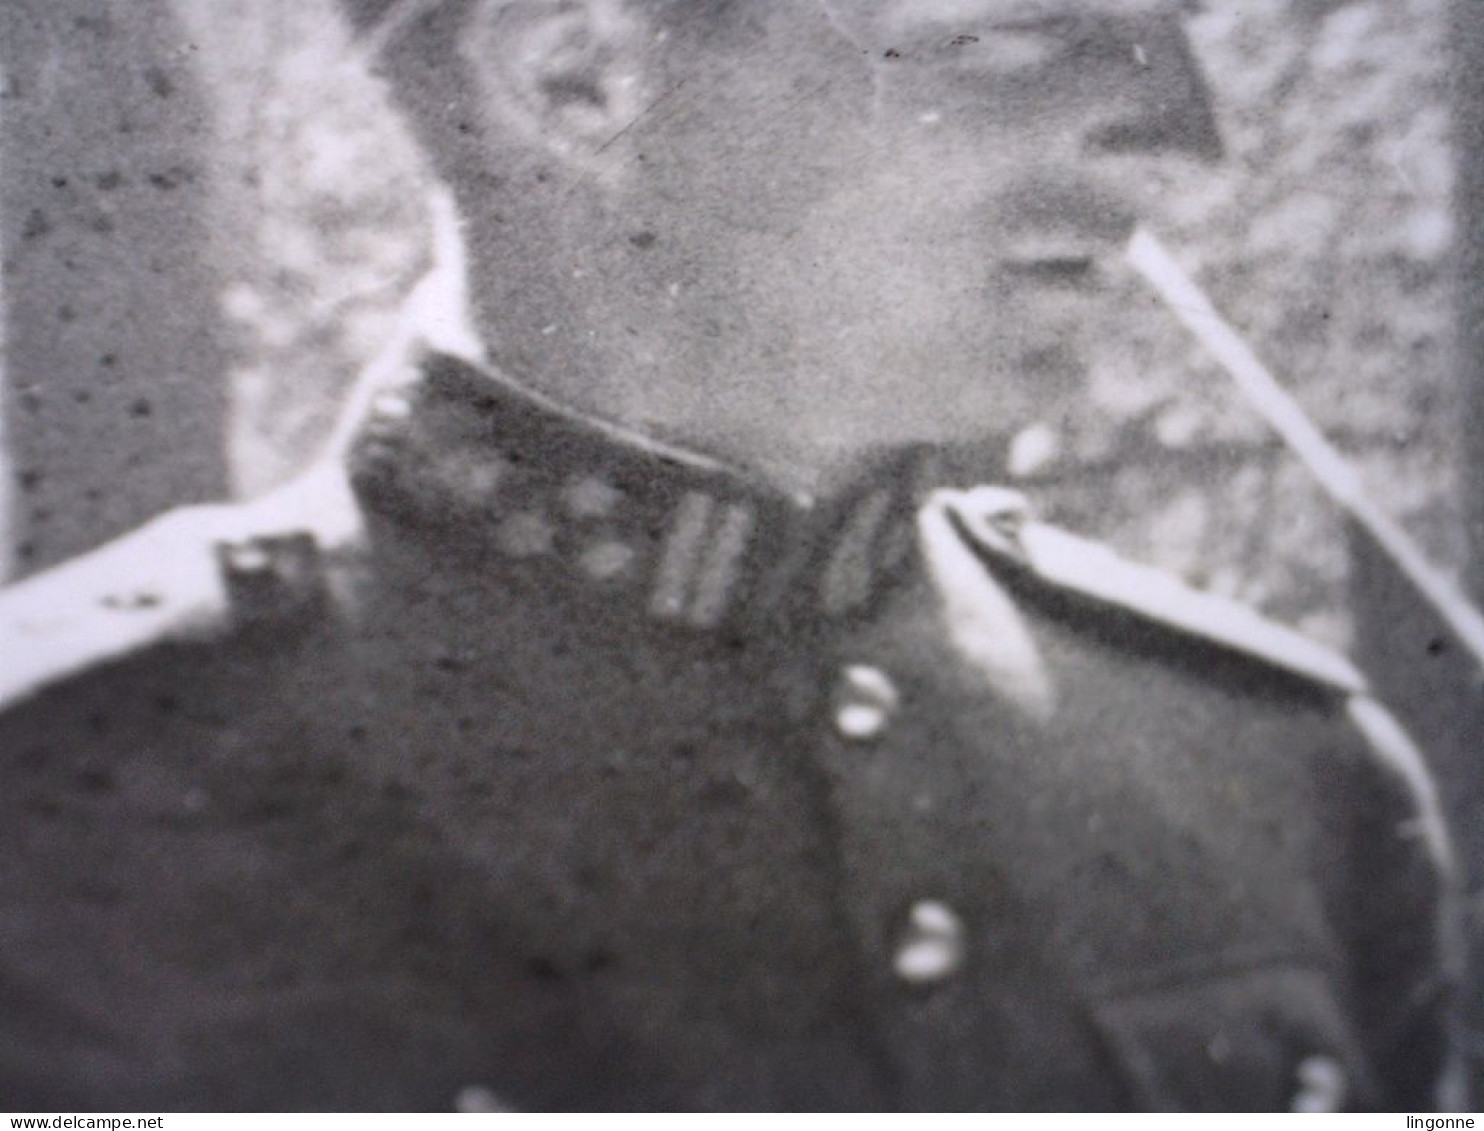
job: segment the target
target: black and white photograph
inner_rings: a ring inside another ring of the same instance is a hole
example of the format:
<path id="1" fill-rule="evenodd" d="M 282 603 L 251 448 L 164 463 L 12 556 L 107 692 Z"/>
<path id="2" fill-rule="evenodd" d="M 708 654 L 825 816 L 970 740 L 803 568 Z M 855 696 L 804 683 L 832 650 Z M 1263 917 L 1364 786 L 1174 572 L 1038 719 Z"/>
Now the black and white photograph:
<path id="1" fill-rule="evenodd" d="M 1484 1092 L 1484 616 L 1484 5 L 1475 0 L 0 0 L 0 1111 L 63 1113 L 520 1112 L 1468 1112 Z"/>

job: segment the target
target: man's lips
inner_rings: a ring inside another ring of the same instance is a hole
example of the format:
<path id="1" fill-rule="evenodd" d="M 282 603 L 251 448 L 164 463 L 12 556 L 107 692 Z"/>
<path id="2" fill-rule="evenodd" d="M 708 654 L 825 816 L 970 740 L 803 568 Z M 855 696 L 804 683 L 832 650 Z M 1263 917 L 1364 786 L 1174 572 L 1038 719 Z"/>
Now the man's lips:
<path id="1" fill-rule="evenodd" d="M 996 261 L 1003 273 L 1022 285 L 1068 291 L 1088 291 L 1096 288 L 1102 280 L 1104 263 L 1116 250 L 1116 246 L 1099 235 L 1091 236 L 1062 229 L 1054 231 L 1022 231 L 1012 236 L 1003 246 Z"/>
<path id="2" fill-rule="evenodd" d="M 1008 274 L 1031 285 L 1057 289 L 1084 290 L 1093 288 L 1099 280 L 1099 256 L 1089 253 L 1061 252 L 1027 258 L 1015 257 L 1000 260 Z"/>
<path id="3" fill-rule="evenodd" d="M 1136 224 L 1136 210 L 1117 191 L 1099 181 L 1062 170 L 1042 170 L 1020 181 L 996 200 L 996 216 L 1004 231 L 998 262 L 1006 272 L 1030 285 L 1067 289 L 1090 289 L 1099 281 L 1101 262 L 1120 251 Z"/>
<path id="4" fill-rule="evenodd" d="M 1139 220 L 1133 202 L 1114 186 L 1077 170 L 1059 168 L 1035 170 L 995 197 L 994 217 L 1009 243 L 1008 259 L 1024 262 L 1077 258 L 1122 249 Z"/>

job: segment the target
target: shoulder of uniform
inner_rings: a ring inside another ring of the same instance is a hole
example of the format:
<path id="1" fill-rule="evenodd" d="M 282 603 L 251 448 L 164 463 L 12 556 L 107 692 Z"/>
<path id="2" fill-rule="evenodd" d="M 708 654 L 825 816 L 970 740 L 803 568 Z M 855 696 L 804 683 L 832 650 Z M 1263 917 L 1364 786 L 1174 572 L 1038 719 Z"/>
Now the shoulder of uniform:
<path id="1" fill-rule="evenodd" d="M 270 616 L 317 599 L 324 579 L 320 554 L 349 548 L 360 536 L 360 513 L 339 465 L 321 464 L 275 491 L 246 503 L 178 508 L 73 559 L 0 588 L 0 711 L 60 681 L 166 641 L 209 638 L 265 610 Z"/>
<path id="2" fill-rule="evenodd" d="M 1239 602 L 1195 590 L 1162 571 L 1125 559 L 1107 546 L 1033 519 L 1021 493 L 1001 487 L 978 487 L 967 491 L 938 491 L 929 505 L 941 508 L 951 525 L 991 572 L 1007 572 L 1034 586 L 1075 596 L 1085 605 L 1113 616 L 1133 617 L 1161 631 L 1192 638 L 1348 694 L 1361 694 L 1368 688 L 1364 677 L 1347 658 L 1294 630 L 1266 618 Z"/>

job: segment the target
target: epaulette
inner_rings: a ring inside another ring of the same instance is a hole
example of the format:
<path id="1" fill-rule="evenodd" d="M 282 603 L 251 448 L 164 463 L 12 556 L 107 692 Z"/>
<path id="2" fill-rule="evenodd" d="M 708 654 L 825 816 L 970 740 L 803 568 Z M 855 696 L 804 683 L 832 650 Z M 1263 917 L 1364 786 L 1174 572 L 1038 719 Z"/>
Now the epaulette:
<path id="1" fill-rule="evenodd" d="M 323 557 L 349 551 L 361 537 L 362 517 L 343 470 L 336 463 L 323 463 L 269 493 L 244 503 L 180 507 L 65 563 L 0 588 L 0 711 L 66 678 L 166 641 L 208 639 L 254 619 L 307 610 L 323 595 L 337 597 Z"/>
<path id="2" fill-rule="evenodd" d="M 981 487 L 966 491 L 941 492 L 941 502 L 957 529 L 993 570 L 1006 569 L 1038 586 L 1072 595 L 1084 603 L 1132 616 L 1149 625 L 1231 651 L 1348 694 L 1365 694 L 1368 681 L 1345 657 L 1294 630 L 1267 619 L 1239 602 L 1193 589 L 1164 572 L 1128 560 L 1106 546 L 1032 519 L 1025 499 L 1019 492 L 997 487 Z"/>

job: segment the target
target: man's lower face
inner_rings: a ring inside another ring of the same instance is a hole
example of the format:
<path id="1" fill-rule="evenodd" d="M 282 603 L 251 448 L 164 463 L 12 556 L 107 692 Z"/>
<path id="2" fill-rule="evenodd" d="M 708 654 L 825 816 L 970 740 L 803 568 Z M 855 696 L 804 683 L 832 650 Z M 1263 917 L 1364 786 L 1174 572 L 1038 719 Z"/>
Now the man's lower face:
<path id="1" fill-rule="evenodd" d="M 1030 285 L 989 260 L 969 266 L 954 255 L 906 245 L 889 255 L 853 254 L 847 247 L 813 260 L 771 300 L 782 328 L 779 356 L 787 360 L 794 412 L 865 443 L 918 439 L 957 439 L 999 432 L 1064 396 L 1080 371 L 1080 332 L 1091 296 Z"/>
<path id="2" fill-rule="evenodd" d="M 484 302 L 497 361 L 566 402 L 731 458 L 808 461 L 817 453 L 907 441 L 957 441 L 1005 434 L 1057 411 L 1080 386 L 1086 328 L 1104 321 L 1103 265 L 1116 257 L 1133 226 L 1132 209 L 1121 201 L 1150 162 L 1121 157 L 1108 184 L 1096 179 L 1107 157 L 1088 157 L 1079 140 L 1092 109 L 1064 101 L 1043 119 L 987 108 L 971 130 L 956 121 L 865 115 L 852 99 L 803 101 L 748 117 L 745 91 L 701 89 L 699 80 L 618 138 L 595 161 L 554 185 L 531 179 L 530 201 L 465 199 L 466 208 L 502 213 L 484 227 L 490 252 L 475 250 L 476 302 Z M 530 283 L 533 262 L 545 277 Z"/>
<path id="3" fill-rule="evenodd" d="M 760 5 L 757 27 L 733 44 L 658 48 L 648 35 L 619 36 L 610 77 L 649 91 L 644 111 L 618 121 L 590 148 L 523 143 L 534 156 L 529 182 L 495 202 L 466 185 L 464 204 L 494 250 L 475 266 L 496 360 L 573 404 L 736 457 L 771 437 L 783 451 L 915 440 L 957 440 L 1004 432 L 1050 412 L 1080 384 L 1083 332 L 1104 321 L 1100 266 L 1116 255 L 1132 228 L 1132 211 L 1091 179 L 1112 162 L 1115 184 L 1165 158 L 1159 151 L 1113 154 L 1093 140 L 1136 119 L 1146 94 L 1137 31 L 1169 30 L 1164 23 L 1103 21 L 1097 50 L 1055 31 L 978 27 L 995 5 L 930 5 L 930 35 L 874 41 L 830 6 Z M 979 31 L 943 40 L 936 27 L 950 9 Z"/>
<path id="4" fill-rule="evenodd" d="M 923 160 L 901 165 L 892 153 L 880 153 L 872 174 L 861 162 L 842 168 L 831 191 L 801 209 L 760 210 L 746 226 L 718 221 L 725 209 L 676 194 L 677 205 L 654 220 L 655 240 L 610 266 L 607 280 L 574 265 L 617 311 L 593 327 L 619 365 L 637 364 L 633 380 L 693 392 L 695 413 L 720 418 L 731 433 L 771 433 L 795 446 L 822 442 L 835 449 L 911 440 L 959 440 L 1003 432 L 1048 411 L 1077 386 L 1082 364 L 1082 332 L 1107 297 L 1100 265 L 1119 245 L 1106 231 L 1089 232 L 1085 214 L 1006 215 L 1017 193 L 1024 197 L 1024 175 L 977 156 L 971 168 Z M 717 421 L 685 421 L 681 432 L 714 433 Z M 765 198 L 765 178 L 750 199 Z"/>

